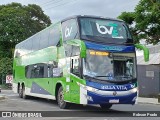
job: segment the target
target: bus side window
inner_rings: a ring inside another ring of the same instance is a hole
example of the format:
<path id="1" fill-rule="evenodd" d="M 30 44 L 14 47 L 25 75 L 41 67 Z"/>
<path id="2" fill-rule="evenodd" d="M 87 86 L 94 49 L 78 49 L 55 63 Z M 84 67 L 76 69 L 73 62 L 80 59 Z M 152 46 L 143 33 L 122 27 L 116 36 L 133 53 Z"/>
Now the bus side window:
<path id="1" fill-rule="evenodd" d="M 80 58 L 77 56 L 73 57 L 72 56 L 71 63 L 71 73 L 72 73 L 80 77 L 81 73 L 80 75 L 81 71 L 80 73 Z"/>
<path id="2" fill-rule="evenodd" d="M 48 77 L 47 74 L 47 68 L 48 68 L 47 64 L 43 63 L 38 63 L 40 64 L 29 65 L 25 67 L 25 74 L 26 78 L 30 78 L 28 79 L 33 78 L 47 78 Z"/>
<path id="3" fill-rule="evenodd" d="M 48 42 L 49 30 L 48 29 L 42 32 L 40 32 L 40 36 L 39 47 L 41 49 L 47 48 L 48 46 Z"/>
<path id="4" fill-rule="evenodd" d="M 44 78 L 44 67 L 43 66 L 39 66 L 35 65 L 31 72 L 31 78 Z"/>
<path id="5" fill-rule="evenodd" d="M 58 63 L 54 61 L 49 61 L 48 66 L 48 73 L 47 71 L 48 75 L 48 78 L 54 77 L 53 74 L 53 69 L 58 67 Z"/>
<path id="6" fill-rule="evenodd" d="M 77 20 L 75 19 L 72 19 L 62 22 L 62 29 L 63 39 L 63 43 L 65 41 L 74 39 L 79 38 L 78 29 L 77 24 Z"/>
<path id="7" fill-rule="evenodd" d="M 47 75 L 48 78 L 55 77 L 61 77 L 62 76 L 61 71 L 60 67 L 59 69 L 58 66 L 58 62 L 54 61 L 53 62 L 49 62 L 48 67 L 48 71 L 47 69 L 48 77 Z"/>
<path id="8" fill-rule="evenodd" d="M 52 26 L 49 30 L 48 44 L 48 46 L 55 46 L 60 45 L 60 30 L 59 23 L 58 25 Z"/>
<path id="9" fill-rule="evenodd" d="M 31 78 L 31 73 L 32 65 L 29 65 L 25 67 L 25 77 L 29 79 Z"/>

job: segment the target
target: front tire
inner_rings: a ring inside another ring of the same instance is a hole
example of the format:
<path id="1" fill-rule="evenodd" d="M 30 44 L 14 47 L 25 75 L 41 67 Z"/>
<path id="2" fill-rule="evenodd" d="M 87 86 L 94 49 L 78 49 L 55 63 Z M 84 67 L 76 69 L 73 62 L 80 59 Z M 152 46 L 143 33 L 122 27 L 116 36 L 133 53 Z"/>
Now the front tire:
<path id="1" fill-rule="evenodd" d="M 62 85 L 58 90 L 57 100 L 58 104 L 58 105 L 61 109 L 65 109 L 69 108 L 70 104 L 64 101 L 64 95 Z"/>
<path id="2" fill-rule="evenodd" d="M 112 106 L 112 104 L 100 104 L 100 107 L 105 110 L 107 110 L 111 108 Z"/>

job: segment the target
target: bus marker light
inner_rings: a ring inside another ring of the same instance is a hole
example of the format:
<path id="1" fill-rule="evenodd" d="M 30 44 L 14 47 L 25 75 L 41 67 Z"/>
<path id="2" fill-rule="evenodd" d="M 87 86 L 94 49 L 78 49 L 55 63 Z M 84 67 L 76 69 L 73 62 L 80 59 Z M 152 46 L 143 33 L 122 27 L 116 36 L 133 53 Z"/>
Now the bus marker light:
<path id="1" fill-rule="evenodd" d="M 132 91 L 132 93 L 134 93 L 138 91 L 138 89 L 137 88 L 133 88 Z"/>
<path id="2" fill-rule="evenodd" d="M 77 85 L 78 85 L 86 90 L 93 92 L 99 91 L 98 90 L 98 89 L 88 86 L 86 86 L 78 82 L 77 81 Z"/>

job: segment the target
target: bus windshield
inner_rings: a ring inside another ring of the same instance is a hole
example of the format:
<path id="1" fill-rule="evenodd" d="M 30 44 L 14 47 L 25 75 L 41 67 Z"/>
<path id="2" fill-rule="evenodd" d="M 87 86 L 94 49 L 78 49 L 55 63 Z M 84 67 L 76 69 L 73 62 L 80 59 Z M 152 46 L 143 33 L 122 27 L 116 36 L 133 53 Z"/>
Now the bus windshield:
<path id="1" fill-rule="evenodd" d="M 135 72 L 136 67 L 135 58 L 135 53 L 110 53 L 101 51 L 87 50 L 87 55 L 85 59 L 84 60 L 84 64 L 83 69 L 84 67 L 83 74 L 85 75 L 96 78 L 103 80 L 124 81 L 127 80 L 131 80 L 137 77 Z"/>
<path id="2" fill-rule="evenodd" d="M 133 42 L 133 41 L 128 28 L 124 22 L 113 20 L 102 19 L 90 18 L 80 18 L 80 29 L 81 39 L 85 40 L 89 40 L 94 41 L 108 43 L 129 43 Z"/>

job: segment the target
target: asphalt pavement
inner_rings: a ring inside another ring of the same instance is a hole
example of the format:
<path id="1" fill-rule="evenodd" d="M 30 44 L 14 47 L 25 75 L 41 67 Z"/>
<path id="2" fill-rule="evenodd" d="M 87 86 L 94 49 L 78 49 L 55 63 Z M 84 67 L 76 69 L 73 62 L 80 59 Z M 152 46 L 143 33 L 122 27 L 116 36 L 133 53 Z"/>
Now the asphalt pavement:
<path id="1" fill-rule="evenodd" d="M 158 99 L 152 98 L 143 98 L 139 97 L 138 102 L 139 100 L 138 104 L 134 105 L 113 105 L 111 109 L 108 111 L 101 111 L 101 108 L 98 106 L 90 106 L 74 105 L 67 109 L 68 110 L 60 109 L 55 101 L 32 97 L 28 99 L 25 99 L 19 98 L 18 94 L 13 93 L 11 90 L 2 90 L 2 93 L 0 93 L 2 99 L 0 101 L 0 112 L 9 111 L 15 111 L 22 112 L 26 111 L 33 112 L 39 112 L 37 111 L 44 112 L 48 112 L 44 115 L 49 115 L 47 114 L 60 116 L 58 117 L 49 117 L 45 118 L 42 113 L 43 118 L 42 119 L 42 120 L 65 119 L 72 120 L 121 120 L 138 120 L 136 119 L 140 120 L 151 120 L 149 119 L 155 120 L 159 120 L 159 117 L 134 117 L 131 115 L 136 113 L 136 115 L 150 113 L 154 113 L 160 115 L 159 110 L 160 112 L 160 107 L 158 103 Z M 42 118 L 22 118 L 25 120 L 41 120 L 41 119 Z M 11 114 L 16 118 L 12 118 L 12 120 L 17 120 L 18 118 L 14 116 L 17 114 Z M 63 117 L 64 115 L 68 115 L 70 117 Z M 73 117 L 75 116 L 80 116 L 78 117 Z M 131 117 L 126 117 L 127 116 L 129 116 Z M 125 116 L 125 117 L 121 117 L 124 116 Z"/>
<path id="2" fill-rule="evenodd" d="M 142 97 L 138 97 L 138 103 L 149 104 L 153 104 L 160 105 L 159 101 L 158 103 L 158 98 L 152 98 Z M 13 90 L 2 90 L 2 92 L 0 94 L 0 100 L 1 100 L 5 99 L 7 95 L 11 95 L 12 97 L 12 93 L 15 94 L 11 91 Z"/>

